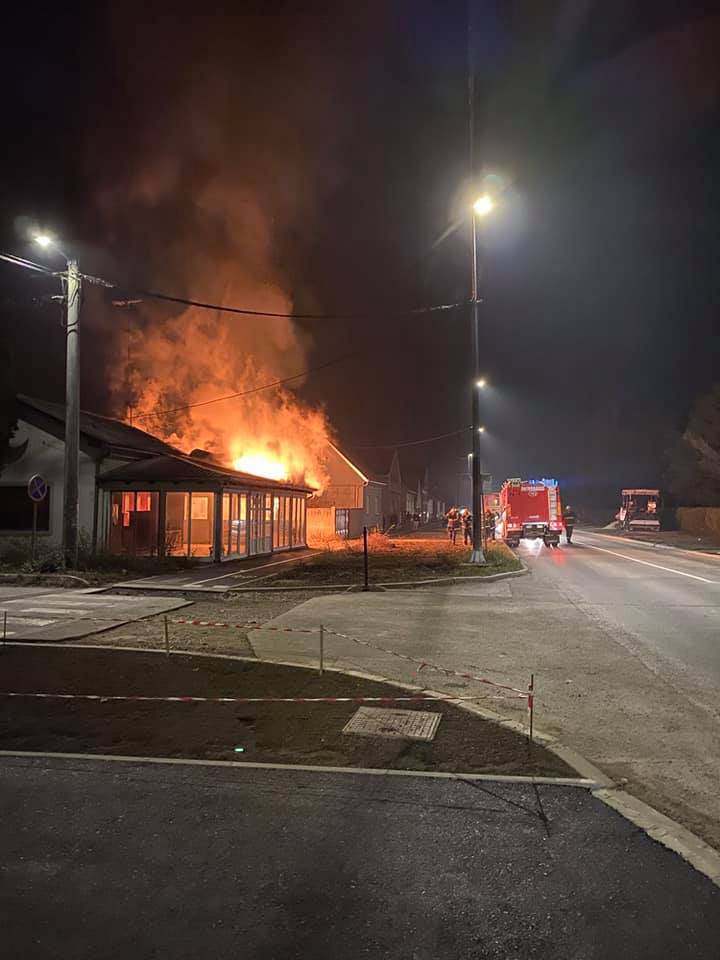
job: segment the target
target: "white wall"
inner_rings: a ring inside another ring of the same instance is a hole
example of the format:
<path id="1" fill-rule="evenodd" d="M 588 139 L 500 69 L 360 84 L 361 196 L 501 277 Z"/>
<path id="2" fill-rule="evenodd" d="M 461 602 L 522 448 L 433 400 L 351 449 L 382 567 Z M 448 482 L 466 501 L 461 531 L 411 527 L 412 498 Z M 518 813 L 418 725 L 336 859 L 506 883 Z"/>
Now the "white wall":
<path id="1" fill-rule="evenodd" d="M 28 439 L 28 448 L 18 462 L 4 466 L 0 475 L 0 485 L 25 485 L 34 474 L 39 474 L 50 484 L 50 534 L 38 533 L 39 537 L 54 543 L 61 544 L 62 536 L 64 454 L 64 442 L 24 421 L 20 421 L 11 446 L 17 446 Z M 95 462 L 81 451 L 80 455 L 79 528 L 86 531 L 88 536 L 92 535 L 94 496 Z M 0 532 L 0 536 L 16 537 L 23 535 L 16 532 Z M 103 465 L 104 469 L 110 469 L 111 463 L 107 460 Z"/>

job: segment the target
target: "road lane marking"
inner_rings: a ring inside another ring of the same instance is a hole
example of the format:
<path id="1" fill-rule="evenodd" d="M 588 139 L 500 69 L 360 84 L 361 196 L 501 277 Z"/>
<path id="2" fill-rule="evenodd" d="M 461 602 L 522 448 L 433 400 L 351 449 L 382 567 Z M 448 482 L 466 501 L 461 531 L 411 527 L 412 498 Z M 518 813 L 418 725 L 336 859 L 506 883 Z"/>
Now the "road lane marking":
<path id="1" fill-rule="evenodd" d="M 711 580 L 700 576 L 664 566 L 637 558 L 619 553 L 587 543 L 583 546 L 630 561 L 679 575 L 709 584 L 716 584 L 720 581 Z"/>

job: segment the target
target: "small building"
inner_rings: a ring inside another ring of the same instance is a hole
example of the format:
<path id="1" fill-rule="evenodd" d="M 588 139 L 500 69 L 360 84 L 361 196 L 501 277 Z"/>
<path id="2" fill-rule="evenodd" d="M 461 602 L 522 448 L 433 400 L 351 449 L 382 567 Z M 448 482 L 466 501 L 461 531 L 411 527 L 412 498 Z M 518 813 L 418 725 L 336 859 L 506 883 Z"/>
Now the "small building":
<path id="1" fill-rule="evenodd" d="M 79 528 L 93 548 L 127 556 L 183 556 L 216 561 L 269 553 L 306 546 L 306 502 L 312 488 L 240 473 L 204 457 L 192 457 L 140 429 L 110 418 L 82 411 L 80 421 Z M 38 509 L 38 537 L 59 546 L 62 536 L 65 406 L 19 395 L 18 428 L 0 477 L 0 537 L 29 535 L 33 515 L 25 486 L 32 475 L 41 474 L 48 483 L 49 493 Z"/>
<path id="2" fill-rule="evenodd" d="M 324 465 L 330 480 L 322 492 L 309 500 L 307 512 L 308 540 L 311 544 L 324 542 L 335 538 L 352 539 L 362 536 L 364 526 L 370 531 L 380 530 L 382 526 L 383 510 L 383 482 L 375 480 L 358 465 L 333 444 L 328 444 Z"/>

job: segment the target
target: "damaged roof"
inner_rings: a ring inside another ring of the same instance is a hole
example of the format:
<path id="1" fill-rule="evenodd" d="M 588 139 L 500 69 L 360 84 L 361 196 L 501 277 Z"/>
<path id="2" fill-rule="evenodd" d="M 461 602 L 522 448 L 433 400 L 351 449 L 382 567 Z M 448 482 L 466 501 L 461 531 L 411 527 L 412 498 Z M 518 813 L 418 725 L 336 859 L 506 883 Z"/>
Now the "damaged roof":
<path id="1" fill-rule="evenodd" d="M 227 486 L 233 485 L 276 490 L 283 490 L 300 493 L 311 493 L 314 489 L 306 485 L 284 481 L 278 481 L 237 471 L 213 462 L 191 458 L 177 453 L 173 453 L 130 462 L 100 475 L 98 481 L 100 485 L 119 484 L 153 484 L 157 483 L 174 484 L 211 484 Z"/>

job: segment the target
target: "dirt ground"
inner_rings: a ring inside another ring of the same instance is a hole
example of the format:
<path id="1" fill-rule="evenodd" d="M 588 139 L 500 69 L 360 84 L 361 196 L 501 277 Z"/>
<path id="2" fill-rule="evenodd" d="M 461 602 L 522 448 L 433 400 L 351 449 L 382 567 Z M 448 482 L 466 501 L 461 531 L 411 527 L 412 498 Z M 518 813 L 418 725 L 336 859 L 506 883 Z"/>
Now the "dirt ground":
<path id="1" fill-rule="evenodd" d="M 404 739 L 342 735 L 342 728 L 358 708 L 358 704 L 250 704 L 95 701 L 0 697 L 0 745 L 2 749 L 276 762 L 403 769 L 571 776 L 575 773 L 552 754 L 537 745 L 530 749 L 525 738 L 442 701 L 384 704 L 391 708 L 438 711 L 442 716 L 436 737 L 431 743 Z M 372 696 L 408 695 L 397 687 L 340 674 L 267 664 L 188 656 L 59 647 L 8 646 L 2 654 L 2 685 L 3 691 L 116 695 L 267 697 Z"/>
<path id="2" fill-rule="evenodd" d="M 254 656 L 252 645 L 252 631 L 234 626 L 221 627 L 174 623 L 177 619 L 196 620 L 234 624 L 264 623 L 306 601 L 316 594 L 290 590 L 288 593 L 247 593 L 221 600 L 217 598 L 205 601 L 197 601 L 167 617 L 170 646 L 173 651 L 191 651 L 247 656 Z M 132 622 L 99 634 L 94 634 L 76 642 L 91 645 L 108 645 L 159 649 L 164 648 L 164 625 L 162 616 Z"/>
<path id="3" fill-rule="evenodd" d="M 368 570 L 370 583 L 383 583 L 440 578 L 474 576 L 486 576 L 522 569 L 522 564 L 512 551 L 502 543 L 488 543 L 485 552 L 487 562 L 484 566 L 469 565 L 470 549 L 462 545 L 462 540 L 453 545 L 446 539 L 393 539 L 375 533 L 369 539 L 369 555 Z M 363 582 L 364 551 L 362 541 L 347 541 L 306 560 L 295 564 L 273 580 L 273 584 L 315 585 L 342 584 L 354 585 Z"/>

